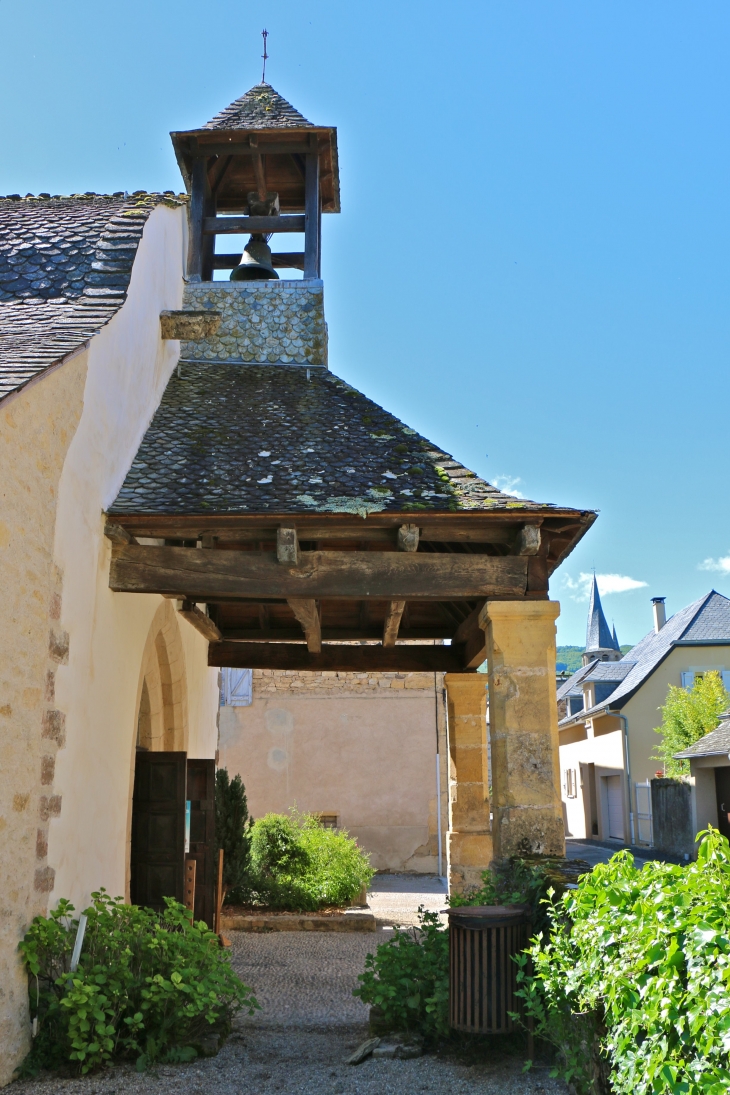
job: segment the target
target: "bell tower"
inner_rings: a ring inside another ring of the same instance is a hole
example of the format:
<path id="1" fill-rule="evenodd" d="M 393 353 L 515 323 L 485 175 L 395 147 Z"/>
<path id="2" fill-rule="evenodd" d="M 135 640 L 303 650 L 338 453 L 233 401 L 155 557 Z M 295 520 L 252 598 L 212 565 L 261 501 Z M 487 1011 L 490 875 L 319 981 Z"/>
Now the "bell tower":
<path id="1" fill-rule="evenodd" d="M 340 212 L 336 128 L 314 126 L 268 84 L 262 81 L 199 129 L 170 134 L 190 199 L 187 274 L 188 282 L 211 282 L 215 270 L 231 269 L 231 281 L 275 280 L 279 269 L 301 269 L 305 279 L 319 279 L 321 267 L 321 213 Z M 216 235 L 250 233 L 243 255 L 216 253 Z M 277 250 L 271 253 L 268 242 L 272 234 L 304 233 L 304 252 Z"/>

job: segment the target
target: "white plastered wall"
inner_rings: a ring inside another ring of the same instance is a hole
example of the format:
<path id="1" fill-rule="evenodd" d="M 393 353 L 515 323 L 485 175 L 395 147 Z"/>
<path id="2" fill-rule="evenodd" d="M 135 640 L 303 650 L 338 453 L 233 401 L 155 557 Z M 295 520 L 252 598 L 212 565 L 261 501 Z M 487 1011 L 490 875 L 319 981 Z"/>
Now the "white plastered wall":
<path id="1" fill-rule="evenodd" d="M 160 400 L 179 353 L 179 343 L 160 339 L 160 310 L 182 307 L 182 264 L 185 239 L 185 210 L 159 207 L 149 216 L 135 262 L 127 300 L 113 320 L 91 341 L 82 417 L 66 458 L 60 482 L 53 558 L 62 575 L 61 625 L 69 637 L 68 663 L 57 668 L 55 704 L 66 716 L 66 742 L 57 754 L 54 792 L 62 797 L 60 815 L 50 821 L 47 861 L 56 873 L 51 903 L 68 896 L 79 909 L 88 902 L 90 892 L 102 885 L 113 894 L 126 894 L 132 782 L 143 659 L 152 624 L 164 600 L 159 596 L 112 593 L 108 585 L 111 545 L 103 534 L 103 511 L 113 502 Z M 184 692 L 184 740 L 175 743 L 192 757 L 215 757 L 218 671 L 207 668 L 207 642 L 168 606 L 165 624 L 169 636 L 179 627 L 178 660 Z"/>

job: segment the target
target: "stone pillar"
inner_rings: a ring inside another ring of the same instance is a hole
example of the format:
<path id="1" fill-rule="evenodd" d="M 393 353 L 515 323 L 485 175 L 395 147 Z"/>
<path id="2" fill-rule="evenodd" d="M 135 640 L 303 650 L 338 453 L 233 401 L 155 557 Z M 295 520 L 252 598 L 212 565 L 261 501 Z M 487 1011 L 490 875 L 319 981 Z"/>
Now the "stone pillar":
<path id="1" fill-rule="evenodd" d="M 486 632 L 488 668 L 494 853 L 496 857 L 531 854 L 565 855 L 565 840 L 560 785 L 555 666 L 555 620 L 560 610 L 559 603 L 546 600 L 529 601 L 491 601 L 486 604 L 480 616 L 480 624 Z"/>
<path id="2" fill-rule="evenodd" d="M 447 694 L 448 710 L 449 774 L 449 829 L 447 847 L 447 869 L 450 892 L 462 892 L 480 885 L 482 872 L 488 867 L 492 857 L 490 822 L 486 726 L 486 677 L 477 673 L 447 673 L 444 678 Z"/>

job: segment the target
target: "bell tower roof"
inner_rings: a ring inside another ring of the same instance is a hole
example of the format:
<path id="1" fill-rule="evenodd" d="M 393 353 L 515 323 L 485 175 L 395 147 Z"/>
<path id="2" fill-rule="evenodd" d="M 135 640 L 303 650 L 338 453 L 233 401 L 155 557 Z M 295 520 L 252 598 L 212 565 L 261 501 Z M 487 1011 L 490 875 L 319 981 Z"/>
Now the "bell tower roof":
<path id="1" fill-rule="evenodd" d="M 316 161 L 318 202 L 321 213 L 336 213 L 340 211 L 337 128 L 313 125 L 269 84 L 257 84 L 202 126 L 193 130 L 172 132 L 171 137 L 179 166 L 189 193 L 194 191 L 193 173 L 196 160 L 203 165 L 203 183 L 208 206 L 224 214 L 242 214 L 248 212 L 248 195 L 252 192 L 279 194 L 280 213 L 305 213 L 305 179 L 308 157 Z"/>
<path id="2" fill-rule="evenodd" d="M 287 129 L 316 128 L 269 84 L 264 82 L 257 84 L 209 121 L 203 128 L 207 130 L 220 130 L 241 129 L 259 131 Z"/>

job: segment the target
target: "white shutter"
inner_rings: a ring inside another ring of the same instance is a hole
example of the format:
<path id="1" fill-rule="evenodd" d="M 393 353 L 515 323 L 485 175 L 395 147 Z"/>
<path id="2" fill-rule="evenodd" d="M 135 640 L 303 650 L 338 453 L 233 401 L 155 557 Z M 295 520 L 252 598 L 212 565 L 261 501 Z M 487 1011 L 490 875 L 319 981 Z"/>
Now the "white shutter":
<path id="1" fill-rule="evenodd" d="M 685 671 L 681 673 L 681 685 L 683 688 L 690 689 L 693 687 L 694 681 L 694 672 L 690 671 Z"/>
<path id="2" fill-rule="evenodd" d="M 723 670 L 721 674 L 724 687 L 730 693 L 730 671 Z"/>
<path id="3" fill-rule="evenodd" d="M 235 707 L 252 705 L 252 669 L 243 669 L 225 668 L 224 673 L 224 705 Z"/>

